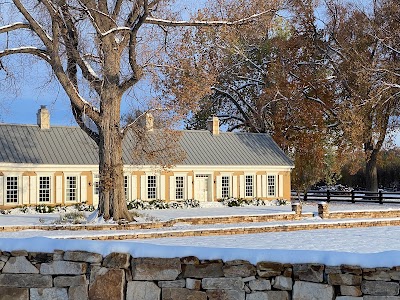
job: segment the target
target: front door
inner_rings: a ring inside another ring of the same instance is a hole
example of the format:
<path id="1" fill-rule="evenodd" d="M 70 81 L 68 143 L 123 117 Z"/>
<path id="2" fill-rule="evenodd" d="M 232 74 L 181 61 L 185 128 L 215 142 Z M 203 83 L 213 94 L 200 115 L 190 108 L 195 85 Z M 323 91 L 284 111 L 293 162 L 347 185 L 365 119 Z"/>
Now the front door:
<path id="1" fill-rule="evenodd" d="M 196 175 L 195 184 L 195 199 L 199 201 L 204 202 L 208 201 L 208 188 L 209 176 L 207 175 Z"/>

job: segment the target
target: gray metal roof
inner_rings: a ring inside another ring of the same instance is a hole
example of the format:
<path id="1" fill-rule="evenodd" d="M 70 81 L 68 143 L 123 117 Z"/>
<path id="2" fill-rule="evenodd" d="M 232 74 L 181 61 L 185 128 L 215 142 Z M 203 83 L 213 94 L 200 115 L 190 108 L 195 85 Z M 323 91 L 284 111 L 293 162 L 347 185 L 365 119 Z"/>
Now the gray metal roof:
<path id="1" fill-rule="evenodd" d="M 46 130 L 42 130 L 38 126 L 34 125 L 0 124 L 0 162 L 15 163 L 76 165 L 98 165 L 98 153 L 96 144 L 78 127 L 53 126 Z M 243 133 L 228 133 L 222 132 L 215 136 L 206 130 L 192 131 L 185 130 L 182 134 L 179 144 L 186 153 L 186 159 L 178 165 L 230 165 L 234 166 L 247 165 L 293 166 L 292 162 L 282 151 L 269 135 L 265 134 Z M 133 144 L 132 136 L 128 136 L 124 143 L 124 164 L 146 164 L 143 160 L 139 161 L 131 156 L 131 151 Z"/>

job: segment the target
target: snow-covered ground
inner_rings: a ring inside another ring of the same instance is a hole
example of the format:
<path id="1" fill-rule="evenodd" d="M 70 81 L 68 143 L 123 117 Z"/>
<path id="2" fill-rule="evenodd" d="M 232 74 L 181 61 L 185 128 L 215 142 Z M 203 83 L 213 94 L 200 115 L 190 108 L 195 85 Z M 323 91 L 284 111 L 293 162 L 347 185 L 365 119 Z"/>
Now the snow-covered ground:
<path id="1" fill-rule="evenodd" d="M 100 241 L 72 240 L 67 238 L 97 235 L 104 235 L 104 232 L 88 231 L 44 231 L 0 232 L 0 249 L 4 251 L 23 249 L 30 251 L 52 251 L 56 249 L 69 250 L 84 250 L 107 254 L 114 251 L 121 252 L 128 252 L 135 256 L 162 257 L 172 257 L 194 255 L 202 259 L 245 259 L 255 263 L 263 260 L 293 263 L 323 263 L 329 265 L 351 264 L 360 265 L 364 267 L 387 267 L 400 265 L 400 226 L 387 227 L 355 228 L 348 229 L 312 230 L 286 232 L 277 232 L 243 235 L 217 236 L 154 239 L 127 241 Z M 150 216 L 162 220 L 185 217 L 200 217 L 242 215 L 258 215 L 282 213 L 290 213 L 290 206 L 274 206 L 250 207 L 239 208 L 214 207 L 194 209 L 160 210 L 142 211 Z M 339 222 L 335 220 L 322 220 L 315 217 L 310 219 L 288 222 L 280 222 L 192 226 L 184 224 L 178 224 L 171 228 L 164 228 L 157 231 L 176 230 L 206 230 L 210 228 L 238 228 L 249 226 L 285 225 L 292 223 Z M 58 214 L 33 214 L 29 215 L 0 215 L 0 226 L 15 225 L 29 225 L 46 223 L 59 218 Z M 331 211 L 355 210 L 400 209 L 400 206 L 361 205 L 346 204 L 330 204 Z M 303 211 L 317 212 L 317 204 L 306 204 Z M 134 232 L 112 231 L 106 231 L 112 234 L 125 234 Z M 143 230 L 140 232 L 151 232 L 152 230 Z"/>

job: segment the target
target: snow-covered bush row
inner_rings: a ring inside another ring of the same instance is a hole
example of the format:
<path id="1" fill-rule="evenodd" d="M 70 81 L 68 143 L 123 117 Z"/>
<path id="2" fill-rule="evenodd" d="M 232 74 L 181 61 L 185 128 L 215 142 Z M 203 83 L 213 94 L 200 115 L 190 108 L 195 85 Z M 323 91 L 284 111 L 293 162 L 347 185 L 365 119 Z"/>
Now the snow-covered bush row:
<path id="1" fill-rule="evenodd" d="M 287 200 L 281 199 L 269 201 L 259 199 L 255 198 L 253 199 L 233 198 L 228 198 L 224 199 L 217 200 L 222 203 L 223 203 L 224 206 L 233 207 L 237 207 L 249 205 L 256 206 L 275 206 L 286 205 L 288 204 Z"/>
<path id="2" fill-rule="evenodd" d="M 190 199 L 185 200 L 177 202 L 173 201 L 174 202 L 168 202 L 161 200 L 157 200 L 145 201 L 137 199 L 131 201 L 128 201 L 127 205 L 129 210 L 136 209 L 143 209 L 141 210 L 150 209 L 172 209 L 189 208 L 193 208 L 200 207 L 200 204 L 198 200 Z"/>
<path id="3" fill-rule="evenodd" d="M 0 214 L 23 214 L 28 213 L 26 214 L 45 213 L 62 213 L 78 211 L 87 211 L 89 212 L 94 211 L 93 205 L 89 205 L 83 202 L 84 203 L 78 203 L 74 205 L 68 206 L 62 206 L 60 205 L 52 206 L 44 204 L 40 204 L 35 206 L 26 206 L 26 205 L 18 207 L 11 209 L 4 210 L 0 210 Z"/>

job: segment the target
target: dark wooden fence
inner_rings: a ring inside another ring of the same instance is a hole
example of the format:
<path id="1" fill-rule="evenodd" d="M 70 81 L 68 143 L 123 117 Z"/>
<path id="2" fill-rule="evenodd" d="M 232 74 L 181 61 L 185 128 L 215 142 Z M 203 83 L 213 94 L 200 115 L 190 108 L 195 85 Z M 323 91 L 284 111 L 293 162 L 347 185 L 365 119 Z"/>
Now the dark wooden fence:
<path id="1" fill-rule="evenodd" d="M 332 201 L 339 202 L 350 202 L 355 203 L 359 202 L 376 203 L 384 204 L 385 203 L 389 203 L 400 204 L 400 192 L 386 192 L 378 191 L 380 192 L 358 191 L 338 191 L 328 190 L 324 191 L 316 190 L 311 190 L 306 193 L 307 194 L 301 193 L 298 196 L 297 192 L 292 191 L 291 196 L 292 200 L 311 201 L 324 201 L 328 202 Z"/>

